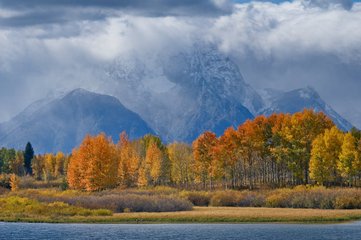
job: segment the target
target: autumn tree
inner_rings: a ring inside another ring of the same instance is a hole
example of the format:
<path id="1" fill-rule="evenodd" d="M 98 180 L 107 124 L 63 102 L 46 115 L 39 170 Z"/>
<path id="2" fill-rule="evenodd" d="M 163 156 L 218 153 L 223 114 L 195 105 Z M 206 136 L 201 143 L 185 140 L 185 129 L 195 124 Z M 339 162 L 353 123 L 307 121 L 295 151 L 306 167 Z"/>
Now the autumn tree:
<path id="1" fill-rule="evenodd" d="M 24 164 L 23 166 L 24 160 L 24 153 L 21 151 L 17 151 L 16 154 L 15 158 L 11 163 L 10 167 L 11 169 L 11 173 L 13 173 L 19 176 L 22 176 L 24 173 Z"/>
<path id="2" fill-rule="evenodd" d="M 170 161 L 171 165 L 171 179 L 173 183 L 179 184 L 183 186 L 188 187 L 193 180 L 193 171 L 194 161 L 192 149 L 188 144 L 175 142 L 167 146 Z"/>
<path id="3" fill-rule="evenodd" d="M 353 163 L 353 168 L 355 172 L 355 177 L 358 179 L 355 181 L 358 181 L 358 186 L 360 185 L 361 175 L 361 138 L 357 143 L 357 149 L 356 153 L 355 160 Z"/>
<path id="4" fill-rule="evenodd" d="M 1 167 L 0 172 L 3 173 L 7 174 L 12 173 L 12 165 L 16 158 L 16 153 L 15 149 L 10 149 L 2 148 L 1 150 L 0 148 L 0 153 Z"/>
<path id="5" fill-rule="evenodd" d="M 50 153 L 44 155 L 44 164 L 43 175 L 43 179 L 46 181 L 52 180 L 54 177 L 53 173 L 55 168 L 56 160 L 54 155 Z"/>
<path id="6" fill-rule="evenodd" d="M 83 162 L 83 157 L 87 157 L 88 156 L 84 156 L 87 148 L 89 147 L 90 143 L 90 136 L 86 136 L 79 148 L 83 149 L 81 151 L 78 149 L 73 149 L 71 158 L 69 159 L 69 163 L 67 171 L 67 181 L 70 188 L 75 189 L 81 190 L 85 190 L 86 187 L 84 179 L 85 175 L 85 171 L 88 164 L 84 160 Z"/>
<path id="7" fill-rule="evenodd" d="M 129 139 L 124 131 L 120 136 L 120 140 L 117 146 L 118 166 L 118 178 L 119 184 L 128 187 L 135 185 L 137 183 L 138 175 L 138 170 L 140 162 L 140 158 Z"/>
<path id="8" fill-rule="evenodd" d="M 148 185 L 149 173 L 148 175 L 149 170 L 147 168 L 145 161 L 143 161 L 140 166 L 139 169 L 138 173 L 137 186 L 140 187 L 146 187 Z"/>
<path id="9" fill-rule="evenodd" d="M 56 178 L 60 176 L 64 175 L 64 171 L 66 162 L 66 157 L 64 153 L 62 152 L 58 152 L 55 157 L 55 161 L 54 168 L 53 176 Z"/>
<path id="10" fill-rule="evenodd" d="M 209 181 L 209 186 L 211 190 L 213 186 L 214 171 L 215 167 L 214 160 L 214 147 L 217 142 L 217 138 L 215 134 L 211 132 L 207 131 L 198 137 L 193 143 L 193 151 L 195 163 L 196 180 L 202 183 L 205 189 L 207 181 Z"/>
<path id="11" fill-rule="evenodd" d="M 162 166 L 163 156 L 161 150 L 160 150 L 155 142 L 151 142 L 148 148 L 147 147 L 145 162 L 147 167 L 145 168 L 149 171 L 149 175 L 151 179 L 151 182 L 155 185 L 159 184 L 159 182 L 162 172 Z"/>
<path id="12" fill-rule="evenodd" d="M 295 178 L 297 184 L 302 183 L 308 183 L 309 175 L 309 163 L 311 156 L 311 149 L 313 140 L 326 129 L 330 129 L 334 126 L 333 122 L 322 112 L 316 113 L 315 111 L 306 109 L 302 112 L 299 112 L 292 115 L 290 128 L 284 129 L 285 133 L 286 139 L 289 143 L 288 158 L 291 162 L 289 164 L 292 168 L 293 174 Z"/>
<path id="13" fill-rule="evenodd" d="M 354 127 L 352 127 L 349 132 L 353 135 L 352 136 L 357 140 L 355 141 L 359 141 L 361 138 L 361 130 L 358 129 Z"/>
<path id="14" fill-rule="evenodd" d="M 270 182 L 278 187 L 285 186 L 290 179 L 290 170 L 292 166 L 290 166 L 291 160 L 290 161 L 289 144 L 287 132 L 291 127 L 291 115 L 287 114 L 279 113 L 281 114 L 273 114 L 268 118 L 268 122 L 270 126 L 271 130 L 271 136 L 268 140 L 269 156 L 271 162 L 270 165 Z"/>
<path id="15" fill-rule="evenodd" d="M 10 185 L 11 191 L 17 191 L 19 188 L 20 181 L 19 177 L 15 174 L 14 173 L 10 175 Z"/>
<path id="16" fill-rule="evenodd" d="M 237 131 L 240 145 L 240 154 L 242 161 L 243 169 L 243 173 L 244 179 L 243 184 L 248 184 L 249 188 L 254 189 L 255 166 L 255 161 L 257 152 L 255 144 L 259 144 L 254 141 L 255 136 L 255 130 L 253 122 L 248 119 L 245 123 L 240 126 Z"/>
<path id="17" fill-rule="evenodd" d="M 155 144 L 156 146 L 160 151 L 162 155 L 161 162 L 160 171 L 161 171 L 159 179 L 159 183 L 163 184 L 167 184 L 170 183 L 171 175 L 170 170 L 171 172 L 170 166 L 170 162 L 166 146 L 163 144 L 161 139 L 157 136 L 147 134 L 140 140 L 140 144 L 138 147 L 142 147 L 141 154 L 138 155 L 143 159 L 147 158 L 146 157 L 146 154 L 150 146 L 151 145 Z"/>
<path id="18" fill-rule="evenodd" d="M 86 136 L 79 148 L 73 150 L 72 156 L 69 163 L 68 172 L 68 183 L 70 188 L 77 189 L 84 189 L 88 191 L 95 191 L 115 187 L 117 184 L 117 174 L 118 164 L 116 156 L 116 149 L 111 139 L 107 138 L 104 133 L 94 137 Z"/>
<path id="19" fill-rule="evenodd" d="M 239 170 L 237 166 L 239 154 L 238 143 L 238 138 L 237 133 L 233 127 L 229 127 L 231 128 L 226 129 L 223 135 L 218 139 L 217 144 L 213 148 L 213 158 L 217 159 L 214 162 L 214 163 L 218 169 L 216 172 L 222 179 L 224 188 L 227 189 L 230 181 L 231 182 L 231 186 L 233 189 L 236 185 Z"/>
<path id="20" fill-rule="evenodd" d="M 341 151 L 339 155 L 338 168 L 342 176 L 348 183 L 350 187 L 352 184 L 352 178 L 354 175 L 354 168 L 357 156 L 356 140 L 350 131 L 350 133 L 345 134 L 341 148 Z"/>
<path id="21" fill-rule="evenodd" d="M 33 174 L 35 179 L 37 180 L 41 180 L 43 175 L 44 169 L 44 165 L 45 161 L 44 159 L 44 155 L 37 155 L 35 156 L 34 157 L 32 163 Z"/>
<path id="22" fill-rule="evenodd" d="M 339 175 L 337 169 L 337 165 L 338 157 L 341 151 L 341 147 L 343 140 L 343 133 L 336 127 L 334 127 L 329 130 L 327 128 L 324 133 L 317 136 L 312 145 L 311 157 L 310 162 L 310 177 L 321 185 L 325 185 L 327 183 L 335 183 L 338 179 Z"/>

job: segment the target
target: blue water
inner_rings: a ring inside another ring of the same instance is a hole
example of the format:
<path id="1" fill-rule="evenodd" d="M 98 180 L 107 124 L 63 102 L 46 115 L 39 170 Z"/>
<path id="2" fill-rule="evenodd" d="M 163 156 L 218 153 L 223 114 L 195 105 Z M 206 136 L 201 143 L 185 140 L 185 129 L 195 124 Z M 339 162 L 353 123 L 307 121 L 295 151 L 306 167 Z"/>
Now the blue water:
<path id="1" fill-rule="evenodd" d="M 130 239 L 165 239 L 169 240 L 186 239 L 205 239 L 209 240 L 216 239 L 240 239 L 291 240 L 301 239 L 304 240 L 331 240 L 336 239 L 361 240 L 361 222 L 354 222 L 356 223 L 317 225 L 283 224 L 173 224 L 146 225 L 134 224 L 125 225 L 107 224 L 95 224 L 91 225 L 87 224 L 39 224 L 17 223 L 0 223 L 0 239 Z"/>

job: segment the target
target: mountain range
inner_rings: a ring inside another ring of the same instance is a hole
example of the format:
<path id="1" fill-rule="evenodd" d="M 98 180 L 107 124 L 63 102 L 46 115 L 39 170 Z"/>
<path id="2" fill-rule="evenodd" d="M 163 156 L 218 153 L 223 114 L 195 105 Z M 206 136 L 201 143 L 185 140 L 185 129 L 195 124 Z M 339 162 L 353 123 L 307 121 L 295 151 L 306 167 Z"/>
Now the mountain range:
<path id="1" fill-rule="evenodd" d="M 195 45 L 192 48 L 166 56 L 153 55 L 144 57 L 133 54 L 129 57 L 120 57 L 105 68 L 104 78 L 99 91 L 106 94 L 99 94 L 81 89 L 76 89 L 55 98 L 46 98 L 32 104 L 8 122 L 0 124 L 0 146 L 22 148 L 29 140 L 37 152 L 52 152 L 59 151 L 70 152 L 73 147 L 78 145 L 87 133 L 92 134 L 103 132 L 117 140 L 120 132 L 126 131 L 131 138 L 136 138 L 149 133 L 158 135 L 167 142 L 177 141 L 192 142 L 198 135 L 207 130 L 213 131 L 219 136 L 229 126 L 237 126 L 246 120 L 251 119 L 260 114 L 268 115 L 274 112 L 294 113 L 309 108 L 326 113 L 341 129 L 348 130 L 353 126 L 333 110 L 329 105 L 324 102 L 316 91 L 312 87 L 308 87 L 285 92 L 270 89 L 256 90 L 246 83 L 237 64 L 231 59 L 212 46 Z"/>
<path id="2" fill-rule="evenodd" d="M 93 93 L 82 89 L 76 89 L 63 96 L 51 100 L 47 99 L 33 103 L 22 112 L 11 120 L 0 125 L 0 146 L 13 147 L 17 149 L 22 149 L 28 140 L 38 153 L 63 151 L 69 153 L 76 146 L 80 143 L 86 134 L 92 135 L 104 132 L 115 140 L 119 139 L 119 135 L 122 131 L 126 131 L 130 138 L 137 138 L 149 133 L 154 135 L 154 132 L 141 117 L 123 106 L 118 99 L 110 96 Z"/>

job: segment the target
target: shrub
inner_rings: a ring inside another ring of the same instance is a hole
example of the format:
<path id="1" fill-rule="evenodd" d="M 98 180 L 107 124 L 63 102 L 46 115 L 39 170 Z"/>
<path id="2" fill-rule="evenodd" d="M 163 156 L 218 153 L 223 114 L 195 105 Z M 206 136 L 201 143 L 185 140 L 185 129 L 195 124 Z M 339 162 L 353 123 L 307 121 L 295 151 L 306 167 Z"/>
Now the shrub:
<path id="1" fill-rule="evenodd" d="M 1 187 L 5 188 L 10 189 L 10 175 L 8 174 L 0 174 L 0 187 Z"/>
<path id="2" fill-rule="evenodd" d="M 290 207 L 290 197 L 292 193 L 293 192 L 289 189 L 281 189 L 273 192 L 266 198 L 266 206 L 269 207 L 274 207 L 283 208 Z"/>
<path id="3" fill-rule="evenodd" d="M 351 190 L 344 192 L 343 194 L 336 197 L 334 206 L 335 206 L 336 209 L 360 209 L 361 207 L 361 193 Z"/>
<path id="4" fill-rule="evenodd" d="M 260 207 L 265 206 L 265 195 L 258 192 L 244 191 L 242 192 L 241 192 L 239 197 L 237 206 L 244 207 Z"/>
<path id="5" fill-rule="evenodd" d="M 106 208 L 115 212 L 125 212 L 123 211 L 132 212 L 164 212 L 183 211 L 192 209 L 192 204 L 188 201 L 183 199 L 166 196 L 146 196 L 131 194 L 118 195 L 112 194 L 114 195 L 96 196 L 82 196 L 70 198 L 63 198 L 62 200 L 72 205 L 74 205 L 92 209 Z"/>
<path id="6" fill-rule="evenodd" d="M 9 189 L 5 188 L 0 186 L 0 195 L 1 195 L 5 194 L 9 192 Z"/>
<path id="7" fill-rule="evenodd" d="M 152 187 L 139 189 L 133 188 L 124 189 L 122 188 L 118 188 L 110 190 L 106 190 L 101 192 L 95 193 L 97 195 L 116 194 L 127 194 L 146 195 L 176 195 L 180 192 L 177 189 L 165 186 L 155 186 L 157 187 Z"/>
<path id="8" fill-rule="evenodd" d="M 189 201 L 195 206 L 207 206 L 210 204 L 211 196 L 209 193 L 205 192 L 183 192 L 179 195 L 184 198 L 185 198 Z"/>
<path id="9" fill-rule="evenodd" d="M 23 176 L 25 177 L 21 177 L 20 180 L 19 187 L 22 189 L 35 189 L 54 188 L 58 188 L 60 189 L 62 187 L 63 183 L 62 179 L 60 179 L 49 181 L 38 181 L 33 178 L 34 177 L 28 176 Z"/>
<path id="10" fill-rule="evenodd" d="M 240 198 L 240 196 L 239 192 L 233 191 L 224 191 L 222 192 L 218 192 L 213 195 L 210 201 L 210 205 L 213 206 L 238 206 Z"/>
<path id="11" fill-rule="evenodd" d="M 75 191 L 64 191 L 48 190 L 44 191 L 34 190 L 27 190 L 17 193 L 17 195 L 37 200 L 41 202 L 51 203 L 54 202 L 63 202 L 72 205 L 92 209 L 99 209 L 103 208 L 108 209 L 114 212 L 122 212 L 126 211 L 137 212 L 158 212 L 177 211 L 192 210 L 192 204 L 187 200 L 172 196 L 162 195 L 142 195 L 123 192 L 117 193 L 108 192 L 92 193 L 83 193 Z"/>
<path id="12" fill-rule="evenodd" d="M 253 191 L 255 192 L 249 191 L 224 191 L 222 192 L 217 192 L 214 194 L 212 196 L 210 205 L 215 206 L 228 206 L 249 207 L 260 207 L 265 206 L 265 195 L 259 192 Z"/>
<path id="13" fill-rule="evenodd" d="M 74 206 L 61 202 L 46 203 L 42 203 L 37 200 L 19 197 L 13 196 L 4 198 L 0 198 L 0 207 L 2 211 L 0 212 L 0 216 L 5 216 L 7 217 L 12 216 L 16 216 L 31 217 L 39 215 L 44 216 L 58 217 L 75 216 L 107 216 L 112 215 L 111 211 L 103 209 L 95 210 L 87 209 L 80 207 Z"/>

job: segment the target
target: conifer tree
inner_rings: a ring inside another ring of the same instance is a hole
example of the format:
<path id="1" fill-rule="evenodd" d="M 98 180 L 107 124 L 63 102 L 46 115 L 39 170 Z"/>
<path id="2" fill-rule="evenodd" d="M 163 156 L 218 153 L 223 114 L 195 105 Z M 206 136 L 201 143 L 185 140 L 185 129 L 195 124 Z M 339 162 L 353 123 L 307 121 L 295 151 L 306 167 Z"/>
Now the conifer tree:
<path id="1" fill-rule="evenodd" d="M 32 146 L 30 142 L 29 141 L 26 145 L 25 151 L 24 154 L 24 162 L 25 174 L 28 175 L 32 175 L 32 171 L 31 162 L 34 156 L 34 151 Z"/>

